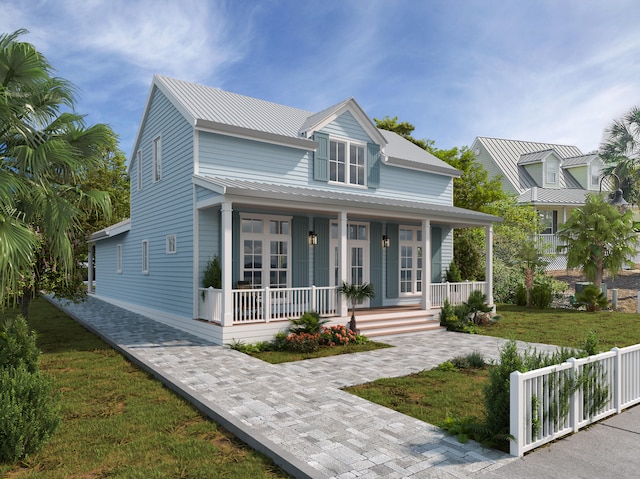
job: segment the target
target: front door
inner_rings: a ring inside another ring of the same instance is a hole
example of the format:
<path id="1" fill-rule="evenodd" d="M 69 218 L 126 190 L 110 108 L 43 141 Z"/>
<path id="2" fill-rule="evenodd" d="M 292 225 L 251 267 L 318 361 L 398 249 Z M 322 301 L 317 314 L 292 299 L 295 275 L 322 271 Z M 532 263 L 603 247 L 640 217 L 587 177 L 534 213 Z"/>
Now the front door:
<path id="1" fill-rule="evenodd" d="M 361 285 L 370 282 L 369 265 L 369 228 L 367 223 L 347 223 L 347 280 L 350 284 Z M 332 286 L 336 286 L 340 285 L 339 242 L 339 231 L 337 223 L 331 223 L 331 256 L 330 260 L 333 267 L 334 272 L 332 276 Z M 366 299 L 357 305 L 357 307 L 369 307 L 369 299 Z"/>

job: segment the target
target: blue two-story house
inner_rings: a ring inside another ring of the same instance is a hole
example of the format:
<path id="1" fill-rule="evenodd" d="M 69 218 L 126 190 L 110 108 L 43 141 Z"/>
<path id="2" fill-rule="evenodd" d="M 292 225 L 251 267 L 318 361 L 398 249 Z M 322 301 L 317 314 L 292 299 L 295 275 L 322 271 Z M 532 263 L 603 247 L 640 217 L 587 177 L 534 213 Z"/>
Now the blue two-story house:
<path id="1" fill-rule="evenodd" d="M 95 279 L 90 277 L 90 292 L 97 297 L 222 344 L 267 339 L 288 326 L 288 319 L 312 309 L 340 325 L 348 321 L 348 305 L 335 289 L 344 282 L 373 284 L 376 296 L 360 305 L 370 312 L 386 308 L 388 322 L 398 321 L 409 309 L 418 310 L 422 323 L 434 319 L 432 312 L 448 296 L 463 301 L 471 288 L 484 290 L 491 302 L 491 225 L 500 218 L 453 206 L 453 180 L 460 172 L 395 133 L 378 129 L 353 98 L 318 112 L 310 112 L 162 76 L 154 77 L 129 163 L 131 186 L 131 219 L 92 234 L 90 254 L 95 260 Z M 483 226 L 487 233 L 487 282 L 470 285 L 443 283 L 443 276 L 453 256 L 453 228 Z M 206 264 L 217 256 L 222 267 L 221 288 L 201 288 Z"/>

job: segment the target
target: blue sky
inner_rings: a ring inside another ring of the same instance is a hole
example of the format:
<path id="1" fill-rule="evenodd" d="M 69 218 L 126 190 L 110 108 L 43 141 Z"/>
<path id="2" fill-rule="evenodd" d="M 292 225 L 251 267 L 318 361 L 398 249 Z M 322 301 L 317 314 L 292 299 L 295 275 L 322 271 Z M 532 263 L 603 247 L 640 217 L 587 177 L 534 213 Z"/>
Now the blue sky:
<path id="1" fill-rule="evenodd" d="M 585 152 L 598 149 L 605 127 L 640 101 L 640 3 L 636 0 L 271 0 L 178 0 L 0 0 L 0 32 L 7 33 L 23 27 L 31 32 L 22 38 L 38 46 L 60 75 L 80 88 L 77 109 L 89 123 L 108 123 L 120 136 L 120 146 L 129 156 L 154 72 L 316 112 L 353 96 L 370 117 L 396 116 L 415 125 L 414 137 L 433 139 L 439 148 L 470 145 L 476 135 L 576 145 Z"/>

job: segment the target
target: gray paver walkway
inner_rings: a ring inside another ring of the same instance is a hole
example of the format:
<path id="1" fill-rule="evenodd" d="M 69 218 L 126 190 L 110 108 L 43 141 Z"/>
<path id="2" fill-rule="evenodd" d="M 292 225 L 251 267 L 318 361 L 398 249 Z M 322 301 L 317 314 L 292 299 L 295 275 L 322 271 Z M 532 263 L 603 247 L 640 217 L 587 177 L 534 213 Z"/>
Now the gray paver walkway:
<path id="1" fill-rule="evenodd" d="M 296 477 L 331 478 L 473 478 L 490 473 L 516 460 L 505 454 L 484 448 L 473 442 L 462 444 L 435 427 L 341 391 L 341 387 L 368 382 L 381 377 L 396 377 L 431 368 L 454 356 L 479 351 L 487 358 L 496 358 L 504 340 L 476 335 L 465 335 L 443 331 L 434 331 L 381 339 L 397 347 L 352 355 L 332 357 L 278 365 L 271 365 L 228 348 L 213 345 L 205 340 L 94 298 L 79 304 L 63 302 L 60 306 L 76 319 L 101 336 L 127 356 L 194 403 L 215 420 L 253 447 L 271 457 L 274 461 Z"/>

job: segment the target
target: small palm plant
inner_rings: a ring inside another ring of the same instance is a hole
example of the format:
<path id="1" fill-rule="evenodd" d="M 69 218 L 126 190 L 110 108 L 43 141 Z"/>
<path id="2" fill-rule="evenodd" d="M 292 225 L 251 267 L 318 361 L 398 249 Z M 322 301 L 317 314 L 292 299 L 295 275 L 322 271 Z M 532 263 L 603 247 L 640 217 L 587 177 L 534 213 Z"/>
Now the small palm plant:
<path id="1" fill-rule="evenodd" d="M 349 329 L 357 333 L 358 331 L 356 325 L 355 310 L 356 304 L 366 299 L 375 297 L 374 287 L 369 283 L 364 283 L 360 285 L 344 282 L 336 291 L 344 296 L 351 304 L 352 313 L 350 322 L 349 323 Z"/>

